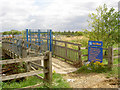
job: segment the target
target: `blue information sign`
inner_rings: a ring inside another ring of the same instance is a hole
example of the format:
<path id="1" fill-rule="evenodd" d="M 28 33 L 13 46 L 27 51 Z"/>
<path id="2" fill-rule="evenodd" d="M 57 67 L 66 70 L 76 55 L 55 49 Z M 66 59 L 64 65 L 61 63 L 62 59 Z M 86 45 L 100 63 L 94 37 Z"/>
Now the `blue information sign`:
<path id="1" fill-rule="evenodd" d="M 103 48 L 102 47 L 103 45 L 102 41 L 89 41 L 88 44 L 88 59 L 91 63 L 93 61 L 94 62 L 98 61 L 102 63 L 103 57 Z"/>

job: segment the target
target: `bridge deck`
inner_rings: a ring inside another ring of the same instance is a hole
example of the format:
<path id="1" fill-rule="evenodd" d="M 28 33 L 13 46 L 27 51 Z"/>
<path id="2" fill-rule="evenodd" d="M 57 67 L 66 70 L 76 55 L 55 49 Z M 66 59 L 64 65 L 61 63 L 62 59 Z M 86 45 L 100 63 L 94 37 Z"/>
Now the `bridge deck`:
<path id="1" fill-rule="evenodd" d="M 56 72 L 57 73 L 63 74 L 67 74 L 71 72 L 73 72 L 77 70 L 78 69 L 74 67 L 74 66 L 67 63 L 63 61 L 56 58 L 52 58 L 52 70 Z"/>

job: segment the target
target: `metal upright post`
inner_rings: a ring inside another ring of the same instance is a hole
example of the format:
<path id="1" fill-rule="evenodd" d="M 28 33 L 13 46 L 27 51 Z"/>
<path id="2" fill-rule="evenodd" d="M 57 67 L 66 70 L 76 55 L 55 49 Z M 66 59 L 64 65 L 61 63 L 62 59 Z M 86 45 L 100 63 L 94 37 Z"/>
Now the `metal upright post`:
<path id="1" fill-rule="evenodd" d="M 50 30 L 50 53 L 52 50 L 52 30 Z"/>
<path id="2" fill-rule="evenodd" d="M 31 30 L 29 28 L 29 34 L 30 32 L 29 36 L 30 34 L 30 43 L 32 41 L 31 34 Z"/>
<path id="3" fill-rule="evenodd" d="M 38 41 L 40 47 L 40 30 L 38 30 Z"/>
<path id="4" fill-rule="evenodd" d="M 49 31 L 47 29 L 47 47 L 49 51 Z"/>
<path id="5" fill-rule="evenodd" d="M 28 43 L 28 41 L 28 29 L 26 29 L 26 37 Z M 28 46 L 28 45 L 27 43 L 27 48 Z"/>

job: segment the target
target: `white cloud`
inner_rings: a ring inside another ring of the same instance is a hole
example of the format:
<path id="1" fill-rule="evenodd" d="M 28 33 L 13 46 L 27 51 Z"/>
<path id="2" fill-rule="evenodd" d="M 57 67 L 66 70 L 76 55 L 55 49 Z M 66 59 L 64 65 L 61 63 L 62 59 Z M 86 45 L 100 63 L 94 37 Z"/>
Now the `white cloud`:
<path id="1" fill-rule="evenodd" d="M 98 5 L 102 5 L 105 3 L 107 4 L 109 8 L 112 7 L 114 7 L 117 11 L 117 2 L 120 0 L 1 0 L 0 3 L 0 22 L 2 26 L 2 31 L 14 29 L 21 30 L 22 30 L 26 28 L 50 28 L 54 30 L 75 30 L 81 30 L 81 28 L 86 28 L 87 24 L 87 22 L 86 20 L 89 13 L 94 12 L 95 12 L 96 7 L 100 6 Z"/>

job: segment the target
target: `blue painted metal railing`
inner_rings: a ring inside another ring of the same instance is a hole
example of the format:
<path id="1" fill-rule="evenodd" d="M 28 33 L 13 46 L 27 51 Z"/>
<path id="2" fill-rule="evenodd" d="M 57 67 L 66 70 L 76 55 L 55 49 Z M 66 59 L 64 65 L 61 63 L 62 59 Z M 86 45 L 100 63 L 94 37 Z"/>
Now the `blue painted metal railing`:
<path id="1" fill-rule="evenodd" d="M 26 35 L 24 36 L 26 36 L 24 39 L 25 40 L 26 37 L 26 39 L 27 42 L 31 42 L 35 43 L 40 46 L 43 46 L 47 44 L 47 50 L 52 51 L 52 30 L 43 31 L 40 29 L 35 30 L 35 31 L 31 29 L 26 29 Z M 43 40 L 48 40 L 46 42 Z M 44 37 L 44 38 L 43 39 L 43 37 Z M 28 48 L 28 45 L 27 46 Z M 40 50 L 40 52 L 41 52 L 41 51 Z"/>

